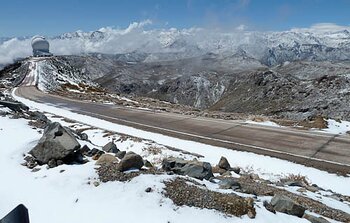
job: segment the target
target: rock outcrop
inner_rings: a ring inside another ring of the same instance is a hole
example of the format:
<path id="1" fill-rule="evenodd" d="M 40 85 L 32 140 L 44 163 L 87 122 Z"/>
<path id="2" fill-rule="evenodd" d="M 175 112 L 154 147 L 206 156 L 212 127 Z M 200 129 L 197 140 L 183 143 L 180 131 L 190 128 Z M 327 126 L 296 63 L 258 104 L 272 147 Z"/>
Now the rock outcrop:
<path id="1" fill-rule="evenodd" d="M 287 214 L 292 215 L 299 217 L 301 217 L 304 215 L 305 209 L 305 208 L 288 197 L 284 195 L 276 195 L 272 198 L 271 203 L 275 211 L 282 212 Z"/>
<path id="2" fill-rule="evenodd" d="M 80 145 L 74 136 L 69 129 L 63 127 L 57 122 L 49 124 L 45 130 L 43 135 L 36 146 L 29 152 L 35 159 L 39 164 L 47 164 L 51 160 L 60 160 L 68 162 L 81 161 L 80 159 L 75 159 L 79 156 L 77 151 L 80 147 Z"/>
<path id="3" fill-rule="evenodd" d="M 141 169 L 144 164 L 144 162 L 141 156 L 132 152 L 129 152 L 123 157 L 117 167 L 118 170 L 120 171 L 124 171 L 132 169 Z"/>
<path id="4" fill-rule="evenodd" d="M 184 175 L 188 176 L 202 180 L 204 179 L 208 180 L 213 177 L 212 169 L 211 164 L 207 162 L 191 161 L 187 161 L 183 159 L 177 158 L 168 158 L 163 160 L 162 164 L 162 168 L 166 171 L 171 171 L 175 173 L 180 175 Z"/>

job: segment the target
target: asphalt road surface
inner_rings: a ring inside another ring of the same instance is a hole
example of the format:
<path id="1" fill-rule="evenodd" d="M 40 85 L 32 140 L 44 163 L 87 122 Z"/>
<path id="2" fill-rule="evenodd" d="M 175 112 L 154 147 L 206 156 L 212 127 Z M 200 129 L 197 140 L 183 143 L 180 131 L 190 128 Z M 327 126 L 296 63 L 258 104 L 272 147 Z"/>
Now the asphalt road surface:
<path id="1" fill-rule="evenodd" d="M 69 108 L 71 111 L 109 121 L 115 123 L 134 127 L 148 131 L 159 133 L 179 138 L 191 140 L 213 145 L 241 151 L 246 151 L 279 158 L 302 164 L 335 173 L 346 174 L 350 174 L 350 138 L 349 136 L 318 133 L 290 128 L 270 127 L 245 123 L 240 121 L 223 120 L 208 118 L 188 116 L 164 112 L 158 112 L 90 102 L 79 101 L 41 92 L 34 86 L 29 86 L 25 83 L 20 87 L 16 89 L 15 94 L 21 97 L 42 103 L 48 103 L 58 107 Z"/>

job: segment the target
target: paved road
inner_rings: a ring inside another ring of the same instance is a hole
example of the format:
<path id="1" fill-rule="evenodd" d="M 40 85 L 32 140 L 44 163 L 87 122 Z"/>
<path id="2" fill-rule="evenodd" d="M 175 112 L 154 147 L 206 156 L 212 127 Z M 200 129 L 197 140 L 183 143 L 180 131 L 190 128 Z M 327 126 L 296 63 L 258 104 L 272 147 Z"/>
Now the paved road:
<path id="1" fill-rule="evenodd" d="M 43 93 L 33 86 L 22 86 L 17 89 L 15 93 L 19 96 L 43 103 L 49 103 L 61 107 L 67 107 L 75 112 L 95 117 L 116 123 L 130 126 L 145 130 L 164 134 L 176 137 L 205 143 L 237 150 L 253 152 L 259 154 L 267 155 L 284 159 L 325 170 L 330 172 L 345 173 L 350 173 L 350 137 L 320 133 L 316 133 L 288 128 L 269 127 L 250 124 L 238 121 L 232 121 L 182 115 L 163 112 L 154 112 L 150 111 L 96 103 L 92 103 L 69 99 L 54 95 Z"/>

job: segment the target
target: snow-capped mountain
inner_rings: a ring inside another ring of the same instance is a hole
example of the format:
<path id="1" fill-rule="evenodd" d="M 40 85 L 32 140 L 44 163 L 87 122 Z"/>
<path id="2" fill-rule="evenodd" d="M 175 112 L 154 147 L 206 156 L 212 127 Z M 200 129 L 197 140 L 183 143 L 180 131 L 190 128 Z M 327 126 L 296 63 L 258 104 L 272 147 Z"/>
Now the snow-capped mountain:
<path id="1" fill-rule="evenodd" d="M 340 30 L 333 30 L 326 32 L 318 32 L 310 30 L 293 30 L 281 32 L 257 32 L 251 31 L 229 32 L 216 32 L 203 29 L 187 29 L 179 30 L 174 28 L 166 30 L 152 30 L 146 31 L 137 26 L 121 30 L 107 28 L 92 32 L 85 32 L 79 31 L 71 33 L 67 33 L 52 39 L 53 42 L 58 39 L 63 41 L 68 40 L 79 42 L 83 52 L 88 53 L 94 52 L 109 53 L 113 54 L 118 53 L 138 52 L 143 53 L 152 53 L 146 58 L 145 62 L 150 62 L 192 57 L 202 55 L 209 52 L 220 54 L 234 53 L 241 50 L 245 51 L 248 56 L 258 60 L 264 64 L 271 66 L 282 63 L 286 61 L 307 60 L 313 61 L 332 60 L 346 60 L 350 58 L 350 33 L 348 29 Z M 111 48 L 106 50 L 107 45 Z"/>
<path id="2" fill-rule="evenodd" d="M 140 54 L 137 58 L 142 58 L 146 52 L 145 62 L 164 61 L 194 57 L 203 55 L 207 53 L 224 54 L 234 54 L 238 51 L 243 50 L 248 56 L 257 60 L 266 65 L 271 66 L 283 63 L 287 61 L 298 61 L 302 60 L 313 61 L 321 61 L 328 60 L 332 61 L 347 60 L 350 58 L 350 28 L 338 26 L 330 24 L 317 25 L 310 28 L 302 28 L 279 32 L 263 32 L 239 30 L 230 31 L 216 30 L 212 30 L 200 28 L 180 29 L 173 28 L 167 29 L 155 29 L 147 30 L 143 27 L 149 23 L 149 21 L 143 22 L 130 24 L 126 29 L 110 28 L 110 27 L 88 32 L 79 31 L 67 33 L 54 37 L 48 38 L 50 42 L 52 52 L 56 55 L 78 55 L 90 53 L 113 54 L 123 54 L 132 53 L 134 56 Z M 30 40 L 12 39 L 0 44 L 0 63 L 4 63 L 12 60 L 18 57 L 22 57 L 30 55 Z"/>

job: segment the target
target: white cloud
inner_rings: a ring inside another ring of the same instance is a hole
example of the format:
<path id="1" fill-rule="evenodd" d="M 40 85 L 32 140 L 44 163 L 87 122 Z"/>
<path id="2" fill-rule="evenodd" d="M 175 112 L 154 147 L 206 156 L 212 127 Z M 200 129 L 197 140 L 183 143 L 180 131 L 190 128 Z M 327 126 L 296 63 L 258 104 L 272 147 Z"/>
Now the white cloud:
<path id="1" fill-rule="evenodd" d="M 344 26 L 338 25 L 334 23 L 316 23 L 318 24 L 313 24 L 311 27 L 307 28 L 295 28 L 291 29 L 291 31 L 298 32 L 308 32 L 318 34 L 322 34 L 330 32 L 336 32 L 346 30 L 350 31 L 350 26 Z"/>
<path id="2" fill-rule="evenodd" d="M 246 30 L 247 26 L 242 24 L 238 26 L 237 25 L 236 30 L 241 31 L 242 31 Z"/>
<path id="3" fill-rule="evenodd" d="M 224 50 L 232 52 L 241 45 L 247 46 L 247 52 L 253 55 L 260 55 L 266 46 L 264 38 L 272 33 L 247 32 L 247 27 L 243 24 L 238 26 L 235 30 L 228 32 L 221 30 L 213 30 L 200 28 L 178 29 L 174 28 L 160 29 L 145 29 L 147 25 L 152 24 L 152 20 L 131 23 L 127 28 L 123 29 L 119 28 L 105 27 L 98 30 L 100 32 L 89 32 L 77 31 L 76 33 L 68 34 L 63 38 L 49 38 L 51 52 L 56 55 L 73 55 L 85 53 L 102 53 L 111 54 L 131 52 L 136 50 L 149 53 L 156 52 L 169 52 L 175 50 L 170 47 L 175 41 L 180 40 L 177 51 L 186 49 L 181 46 L 182 42 L 186 42 L 189 46 L 194 45 L 209 52 L 217 52 Z M 6 64 L 11 63 L 18 58 L 30 56 L 32 52 L 30 43 L 30 39 L 22 40 L 15 38 L 10 40 L 0 43 L 0 64 Z M 350 31 L 350 26 L 342 26 L 331 23 L 320 23 L 307 28 L 296 28 L 291 30 L 297 32 L 308 32 L 315 36 L 321 35 L 330 32 L 340 31 L 345 29 Z M 323 39 L 325 45 L 329 44 L 336 46 L 341 43 L 339 38 L 343 35 L 346 41 L 346 34 L 335 35 L 322 35 L 328 37 Z M 285 39 L 279 39 L 279 35 L 274 35 L 277 36 L 276 41 L 271 43 L 276 45 Z M 289 38 L 295 38 L 294 35 Z"/>

